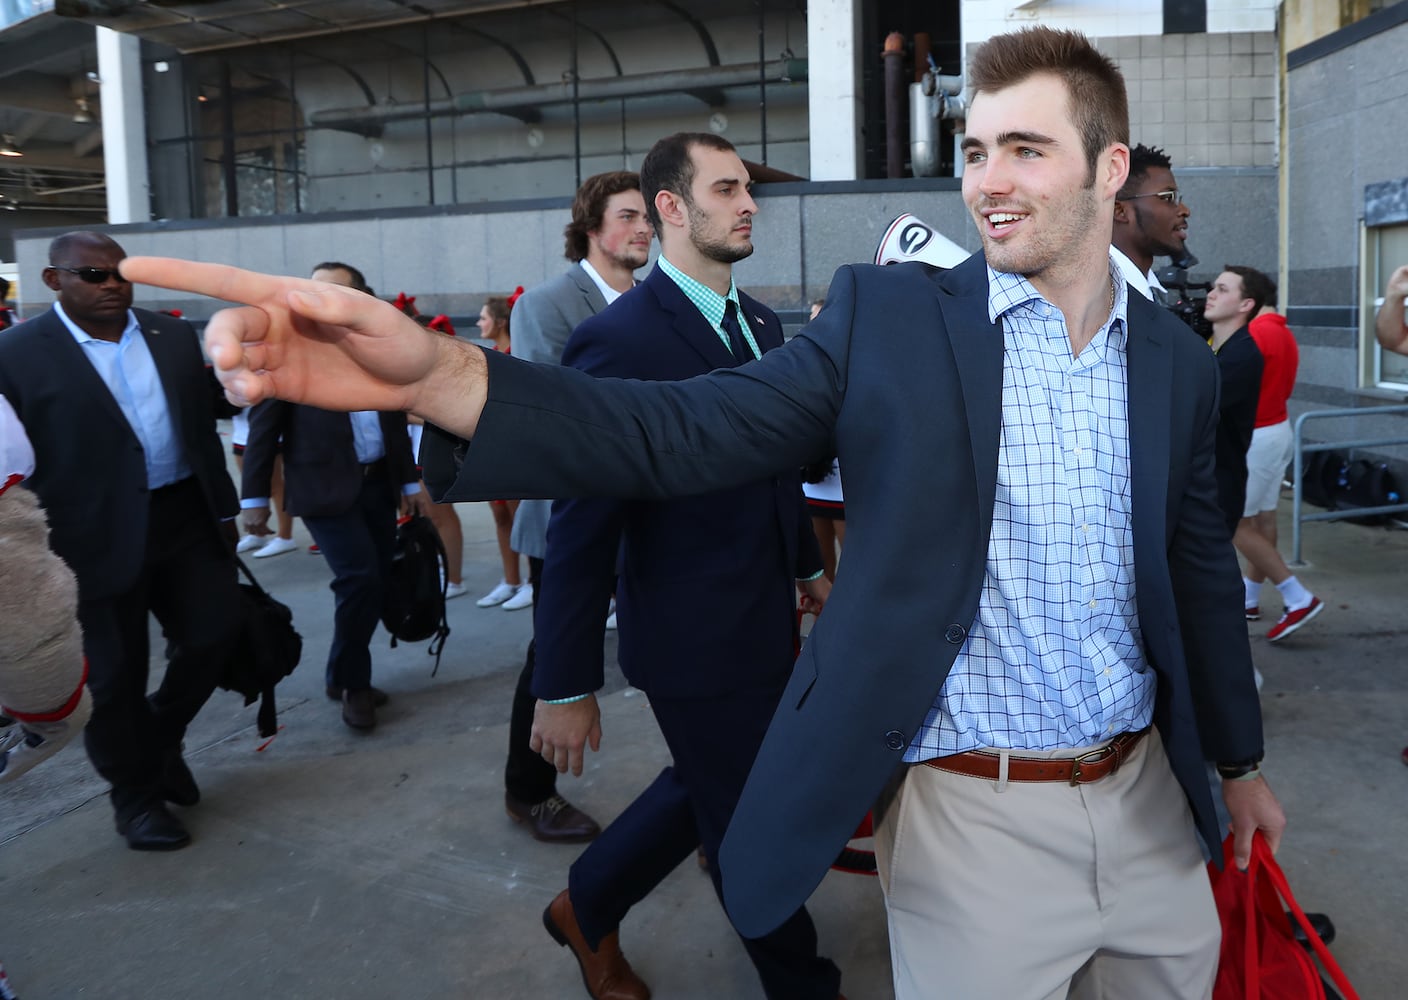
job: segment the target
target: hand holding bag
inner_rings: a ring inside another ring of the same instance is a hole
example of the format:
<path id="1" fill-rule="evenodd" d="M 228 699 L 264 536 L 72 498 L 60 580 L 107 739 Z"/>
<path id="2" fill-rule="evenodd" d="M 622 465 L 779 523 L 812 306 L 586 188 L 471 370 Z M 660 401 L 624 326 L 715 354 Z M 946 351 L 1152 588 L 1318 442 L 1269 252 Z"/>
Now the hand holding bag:
<path id="1" fill-rule="evenodd" d="M 1249 867 L 1244 873 L 1229 862 L 1220 870 L 1209 864 L 1213 894 L 1223 931 L 1220 958 L 1212 1000 L 1326 1000 L 1327 995 L 1314 961 L 1293 936 L 1291 919 L 1299 924 L 1328 975 L 1345 1000 L 1359 1000 L 1358 995 L 1292 895 L 1289 884 L 1260 832 L 1254 836 Z M 1224 858 L 1233 857 L 1233 836 L 1223 843 Z"/>

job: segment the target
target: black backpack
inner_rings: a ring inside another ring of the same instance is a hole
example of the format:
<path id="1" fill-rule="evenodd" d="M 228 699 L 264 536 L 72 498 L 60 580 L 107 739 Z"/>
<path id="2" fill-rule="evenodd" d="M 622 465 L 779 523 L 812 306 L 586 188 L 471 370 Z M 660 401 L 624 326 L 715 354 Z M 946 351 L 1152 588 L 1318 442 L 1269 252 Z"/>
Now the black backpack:
<path id="1" fill-rule="evenodd" d="M 1338 488 L 1334 498 L 1334 507 L 1338 510 L 1348 510 L 1393 505 L 1401 502 L 1401 492 L 1396 479 L 1386 464 L 1381 462 L 1376 463 L 1365 459 L 1357 459 L 1346 464 L 1342 471 L 1337 483 Z M 1388 516 L 1384 514 L 1374 514 L 1360 517 L 1346 518 L 1352 523 L 1366 525 L 1380 525 L 1387 522 Z"/>
<path id="2" fill-rule="evenodd" d="M 1335 450 L 1310 452 L 1305 458 L 1303 467 L 1302 496 L 1304 502 L 1327 509 L 1336 509 L 1336 496 L 1340 489 L 1339 482 L 1345 472 L 1348 463 L 1343 453 Z"/>
<path id="3" fill-rule="evenodd" d="M 248 582 L 240 584 L 243 624 L 233 649 L 223 665 L 218 683 L 220 687 L 243 694 L 246 706 L 262 698 L 257 718 L 259 734 L 263 737 L 273 736 L 277 730 L 274 690 L 278 682 L 293 671 L 301 660 L 302 638 L 292 625 L 292 611 L 262 588 L 246 565 L 236 557 L 236 563 Z"/>
<path id="4" fill-rule="evenodd" d="M 437 531 L 429 519 L 419 515 L 413 515 L 398 523 L 395 551 L 383 601 L 382 622 L 391 637 L 391 646 L 395 647 L 399 641 L 414 642 L 431 639 L 428 653 L 437 659 L 431 676 L 437 672 L 444 643 L 451 631 L 446 619 L 447 557 Z"/>

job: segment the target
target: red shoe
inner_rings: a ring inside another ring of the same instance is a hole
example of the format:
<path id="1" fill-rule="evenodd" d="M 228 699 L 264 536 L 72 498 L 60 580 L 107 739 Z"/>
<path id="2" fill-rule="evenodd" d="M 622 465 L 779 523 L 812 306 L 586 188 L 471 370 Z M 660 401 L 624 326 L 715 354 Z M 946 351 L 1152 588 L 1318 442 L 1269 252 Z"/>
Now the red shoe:
<path id="1" fill-rule="evenodd" d="M 1279 621 L 1268 631 L 1267 636 L 1268 641 L 1275 642 L 1286 637 L 1297 630 L 1317 615 L 1323 610 L 1323 602 L 1313 596 L 1311 603 L 1307 606 L 1297 610 L 1285 612 Z"/>
<path id="2" fill-rule="evenodd" d="M 321 549 L 317 543 L 311 543 L 307 550 L 309 554 L 317 555 L 321 555 Z"/>
<path id="3" fill-rule="evenodd" d="M 1259 606 L 1249 606 L 1245 608 L 1245 619 L 1248 621 L 1255 621 L 1261 619 L 1261 614 Z"/>

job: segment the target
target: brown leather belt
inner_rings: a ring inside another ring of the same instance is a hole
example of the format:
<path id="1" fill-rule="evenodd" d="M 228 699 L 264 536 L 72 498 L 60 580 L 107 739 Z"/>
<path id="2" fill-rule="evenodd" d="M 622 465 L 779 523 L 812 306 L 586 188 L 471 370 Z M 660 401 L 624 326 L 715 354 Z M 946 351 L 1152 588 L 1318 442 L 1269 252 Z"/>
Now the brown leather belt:
<path id="1" fill-rule="evenodd" d="M 1038 782 L 1063 781 L 1073 786 L 1097 781 L 1116 772 L 1130 753 L 1148 733 L 1148 728 L 1140 731 L 1121 733 L 1107 744 L 1074 757 L 1052 758 L 1035 758 L 1009 754 L 1007 780 L 1013 782 Z M 1000 754 L 992 751 L 969 751 L 923 761 L 926 765 L 942 771 L 995 781 L 1000 779 Z"/>

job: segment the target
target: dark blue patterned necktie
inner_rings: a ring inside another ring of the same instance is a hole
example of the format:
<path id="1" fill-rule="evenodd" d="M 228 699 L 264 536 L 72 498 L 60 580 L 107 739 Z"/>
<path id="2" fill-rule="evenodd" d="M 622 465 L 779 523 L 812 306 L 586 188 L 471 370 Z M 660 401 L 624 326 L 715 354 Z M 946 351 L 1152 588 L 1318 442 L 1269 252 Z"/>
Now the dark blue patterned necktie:
<path id="1" fill-rule="evenodd" d="M 732 300 L 728 300 L 723 318 L 721 322 L 721 328 L 727 334 L 731 350 L 739 365 L 756 359 L 749 346 L 737 317 L 735 304 Z"/>

